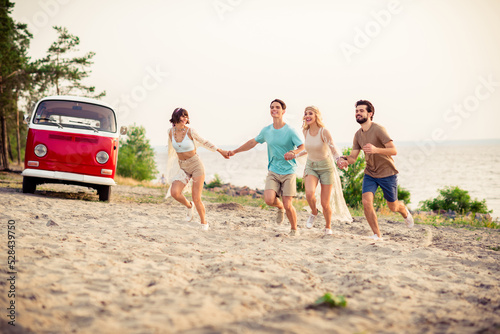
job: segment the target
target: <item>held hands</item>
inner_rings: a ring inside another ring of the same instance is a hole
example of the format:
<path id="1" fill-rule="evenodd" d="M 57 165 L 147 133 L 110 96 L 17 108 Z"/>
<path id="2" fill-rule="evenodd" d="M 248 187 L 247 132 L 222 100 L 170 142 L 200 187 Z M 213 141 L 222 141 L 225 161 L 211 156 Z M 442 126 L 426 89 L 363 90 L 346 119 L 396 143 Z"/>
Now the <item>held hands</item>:
<path id="1" fill-rule="evenodd" d="M 218 152 L 226 159 L 230 159 L 228 158 L 232 155 L 229 155 L 229 152 L 225 150 L 218 150 Z"/>
<path id="2" fill-rule="evenodd" d="M 342 156 L 337 160 L 337 164 L 338 168 L 342 169 L 346 169 L 347 168 L 349 164 L 346 157 Z"/>
<path id="3" fill-rule="evenodd" d="M 233 151 L 220 150 L 218 151 L 225 159 L 229 159 L 230 157 L 235 155 L 235 152 Z"/>

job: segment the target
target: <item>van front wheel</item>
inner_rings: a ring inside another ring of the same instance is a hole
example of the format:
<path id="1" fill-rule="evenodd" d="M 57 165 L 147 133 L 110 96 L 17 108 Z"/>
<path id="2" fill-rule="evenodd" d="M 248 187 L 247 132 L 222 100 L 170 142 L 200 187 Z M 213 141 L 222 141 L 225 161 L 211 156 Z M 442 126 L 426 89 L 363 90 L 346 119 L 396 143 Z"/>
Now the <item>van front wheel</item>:
<path id="1" fill-rule="evenodd" d="M 33 177 L 23 177 L 22 192 L 25 193 L 33 193 L 36 191 L 36 187 L 37 185 Z"/>
<path id="2" fill-rule="evenodd" d="M 111 193 L 111 186 L 100 186 L 98 189 L 99 201 L 109 201 Z"/>

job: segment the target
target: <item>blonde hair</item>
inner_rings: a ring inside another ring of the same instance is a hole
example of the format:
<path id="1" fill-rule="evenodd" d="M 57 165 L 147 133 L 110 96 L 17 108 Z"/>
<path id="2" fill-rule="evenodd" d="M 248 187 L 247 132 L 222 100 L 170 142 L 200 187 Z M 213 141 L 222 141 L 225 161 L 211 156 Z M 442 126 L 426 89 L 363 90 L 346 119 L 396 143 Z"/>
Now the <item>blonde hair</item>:
<path id="1" fill-rule="evenodd" d="M 323 124 L 321 112 L 319 110 L 316 106 L 309 106 L 305 108 L 304 113 L 309 110 L 313 112 L 315 114 L 316 118 L 316 123 L 318 126 L 319 127 L 325 127 L 324 122 Z M 302 128 L 307 131 L 310 127 L 304 120 Z"/>

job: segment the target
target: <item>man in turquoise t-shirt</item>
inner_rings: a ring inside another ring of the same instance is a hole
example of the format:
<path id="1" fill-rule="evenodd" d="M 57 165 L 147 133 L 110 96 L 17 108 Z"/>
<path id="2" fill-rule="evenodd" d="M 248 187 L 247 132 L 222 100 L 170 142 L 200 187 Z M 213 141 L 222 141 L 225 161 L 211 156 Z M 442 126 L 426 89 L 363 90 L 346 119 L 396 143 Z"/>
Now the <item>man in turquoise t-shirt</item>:
<path id="1" fill-rule="evenodd" d="M 295 155 L 304 149 L 303 142 L 299 136 L 298 132 L 292 128 L 283 121 L 283 115 L 286 110 L 286 106 L 284 102 L 278 99 L 271 101 L 270 111 L 274 123 L 262 129 L 258 136 L 250 140 L 235 150 L 228 152 L 229 157 L 240 152 L 247 151 L 254 147 L 259 143 L 267 142 L 268 154 L 268 174 L 265 187 L 264 198 L 266 204 L 279 208 L 277 219 L 278 224 L 283 223 L 285 212 L 290 222 L 291 226 L 290 235 L 297 235 L 297 219 L 296 212 L 292 204 L 293 197 L 296 195 L 296 177 L 295 173 L 297 166 L 295 159 Z M 278 198 L 281 197 L 282 201 Z"/>

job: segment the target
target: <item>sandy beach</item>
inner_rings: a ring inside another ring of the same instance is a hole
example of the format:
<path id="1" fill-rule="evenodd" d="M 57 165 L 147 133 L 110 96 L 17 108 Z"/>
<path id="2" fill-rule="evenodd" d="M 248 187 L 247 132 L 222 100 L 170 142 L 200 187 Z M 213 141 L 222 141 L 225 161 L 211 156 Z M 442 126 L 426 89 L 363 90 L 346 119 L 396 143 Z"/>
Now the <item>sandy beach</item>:
<path id="1" fill-rule="evenodd" d="M 276 211 L 233 204 L 205 203 L 211 231 L 199 231 L 197 223 L 184 223 L 185 209 L 171 199 L 149 204 L 146 199 L 163 197 L 162 190 L 142 187 L 114 186 L 111 203 L 98 202 L 96 192 L 82 187 L 46 185 L 52 191 L 37 191 L 34 195 L 21 193 L 19 183 L 0 182 L 1 228 L 0 328 L 2 333 L 387 333 L 500 333 L 500 230 L 473 229 L 417 225 L 410 230 L 400 221 L 381 219 L 380 224 L 385 241 L 376 243 L 365 238 L 371 231 L 363 217 L 356 217 L 353 223 L 333 223 L 333 236 L 322 236 L 322 222 L 309 230 L 301 227 L 299 237 L 288 237 L 289 224 L 277 225 L 274 221 Z M 9 298 L 7 226 L 10 219 L 15 223 L 15 298 Z M 310 304 L 327 292 L 346 297 L 348 303 L 346 308 L 310 308 Z M 10 326 L 7 307 L 15 300 L 15 327 Z M 304 227 L 307 212 L 299 212 L 299 226 Z"/>

